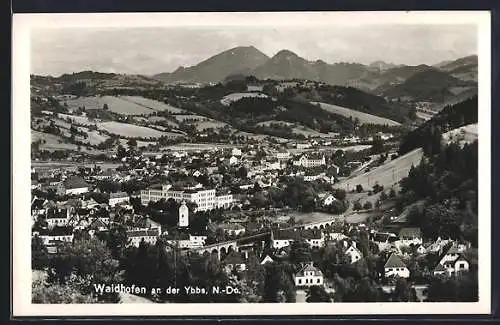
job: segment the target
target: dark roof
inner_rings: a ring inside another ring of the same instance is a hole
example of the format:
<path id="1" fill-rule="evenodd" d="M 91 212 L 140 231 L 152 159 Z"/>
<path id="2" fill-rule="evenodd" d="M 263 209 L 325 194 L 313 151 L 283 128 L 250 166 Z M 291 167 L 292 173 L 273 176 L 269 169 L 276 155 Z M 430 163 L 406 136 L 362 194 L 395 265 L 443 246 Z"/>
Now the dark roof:
<path id="1" fill-rule="evenodd" d="M 388 259 L 384 266 L 386 268 L 393 268 L 406 267 L 406 266 L 399 256 L 395 255 L 397 254 L 392 253 Z"/>
<path id="2" fill-rule="evenodd" d="M 152 236 L 158 236 L 158 232 L 154 230 L 131 230 L 127 231 L 127 237 L 135 237 Z"/>
<path id="3" fill-rule="evenodd" d="M 124 192 L 119 192 L 115 193 L 110 193 L 110 199 L 113 198 L 121 198 L 128 197 L 128 194 Z"/>
<path id="4" fill-rule="evenodd" d="M 441 272 L 446 271 L 446 270 L 442 264 L 438 263 L 436 267 L 435 266 L 434 271 Z"/>
<path id="5" fill-rule="evenodd" d="M 402 228 L 399 233 L 399 238 L 420 238 L 421 236 L 421 230 L 420 228 L 408 227 L 406 228 Z"/>
<path id="6" fill-rule="evenodd" d="M 160 227 L 160 224 L 154 221 L 147 217 L 145 218 L 141 218 L 141 219 L 137 221 L 136 225 L 139 227 L 148 228 L 156 228 Z"/>
<path id="7" fill-rule="evenodd" d="M 44 205 L 45 200 L 37 198 L 32 202 L 31 208 L 32 210 L 35 209 L 42 209 L 43 207 L 43 203 Z"/>
<path id="8" fill-rule="evenodd" d="M 311 239 L 320 239 L 321 237 L 321 230 L 317 229 L 306 229 L 299 231 L 298 229 L 297 231 L 291 230 L 277 230 L 273 231 L 273 236 L 275 240 L 284 240 L 288 239 L 295 240 L 301 239 L 301 238 L 310 240 Z"/>
<path id="9" fill-rule="evenodd" d="M 323 276 L 322 271 L 310 264 L 307 264 L 300 270 L 294 275 L 299 276 L 304 276 L 305 274 L 305 272 L 314 272 L 314 276 Z"/>
<path id="10" fill-rule="evenodd" d="M 50 209 L 47 212 L 47 214 L 46 218 L 49 219 L 56 219 L 67 218 L 67 209 Z"/>
<path id="11" fill-rule="evenodd" d="M 235 252 L 233 251 L 227 255 L 223 261 L 223 263 L 228 264 L 244 264 L 244 261 L 240 253 Z"/>
<path id="12" fill-rule="evenodd" d="M 64 187 L 67 189 L 71 189 L 88 187 L 89 186 L 85 181 L 84 179 L 78 176 L 69 176 L 64 182 Z"/>
<path id="13" fill-rule="evenodd" d="M 64 236 L 71 235 L 73 234 L 73 230 L 72 227 L 55 227 L 51 229 L 41 229 L 39 233 L 40 236 Z"/>

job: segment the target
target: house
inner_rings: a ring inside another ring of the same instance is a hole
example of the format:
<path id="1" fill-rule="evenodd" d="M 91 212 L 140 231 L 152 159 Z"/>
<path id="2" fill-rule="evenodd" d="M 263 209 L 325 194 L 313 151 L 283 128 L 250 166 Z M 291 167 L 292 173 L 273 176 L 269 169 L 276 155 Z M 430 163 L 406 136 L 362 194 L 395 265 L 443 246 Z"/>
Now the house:
<path id="1" fill-rule="evenodd" d="M 155 245 L 157 241 L 158 235 L 158 233 L 156 229 L 151 229 L 147 230 L 131 230 L 127 231 L 128 246 L 129 245 L 139 247 L 139 246 L 142 240 L 143 241 L 151 245 Z"/>
<path id="2" fill-rule="evenodd" d="M 465 271 L 468 271 L 470 267 L 470 263 L 463 253 L 465 249 L 454 242 L 450 242 L 446 247 L 446 248 L 441 255 L 438 264 L 435 268 L 433 273 L 436 275 L 445 273 L 448 275 Z"/>
<path id="3" fill-rule="evenodd" d="M 155 232 L 158 237 L 162 234 L 162 229 L 161 224 L 158 223 L 152 220 L 148 217 L 147 217 L 139 219 L 136 223 L 135 226 L 132 230 L 150 230 Z"/>
<path id="4" fill-rule="evenodd" d="M 427 250 L 424 246 L 424 245 L 421 244 L 416 247 L 416 252 L 421 255 L 426 254 Z"/>
<path id="5" fill-rule="evenodd" d="M 228 161 L 229 161 L 229 165 L 232 165 L 230 166 L 238 164 L 238 159 L 237 157 L 233 155 L 233 156 L 230 157 Z"/>
<path id="6" fill-rule="evenodd" d="M 294 241 L 298 240 L 303 239 L 312 247 L 317 247 L 315 248 L 323 247 L 325 243 L 324 239 L 324 235 L 322 231 L 317 229 L 305 229 L 300 231 L 286 230 L 275 230 L 271 231 L 271 247 L 274 249 L 279 249 L 290 246 Z"/>
<path id="7" fill-rule="evenodd" d="M 235 148 L 233 148 L 231 152 L 231 155 L 234 156 L 241 156 L 242 154 L 242 153 L 241 149 Z"/>
<path id="8" fill-rule="evenodd" d="M 356 247 L 356 242 L 352 241 L 351 246 L 350 244 L 349 246 L 347 241 L 344 241 L 345 249 L 344 254 L 349 257 L 350 261 L 351 265 L 352 264 L 362 259 L 362 254 L 360 250 Z"/>
<path id="9" fill-rule="evenodd" d="M 438 275 L 445 274 L 449 276 L 453 274 L 457 274 L 461 272 L 465 272 L 469 271 L 470 263 L 466 257 L 462 254 L 461 252 L 455 260 L 447 261 L 443 263 L 438 263 L 433 272 L 434 275 Z"/>
<path id="10" fill-rule="evenodd" d="M 73 233 L 73 229 L 70 227 L 65 226 L 61 227 L 55 227 L 49 230 L 43 230 L 38 233 L 39 238 L 43 241 L 44 245 L 48 246 L 55 242 L 66 242 L 71 243 L 74 237 Z"/>
<path id="11" fill-rule="evenodd" d="M 384 273 L 386 278 L 393 277 L 409 278 L 410 274 L 410 273 L 407 267 L 404 263 L 399 256 L 394 253 L 392 253 L 389 257 L 384 266 Z"/>
<path id="12" fill-rule="evenodd" d="M 110 193 L 109 202 L 109 206 L 113 207 L 118 204 L 123 203 L 128 203 L 130 198 L 129 197 L 127 193 L 123 192 L 119 192 L 115 193 Z"/>
<path id="13" fill-rule="evenodd" d="M 322 166 L 326 165 L 326 161 L 324 156 L 319 154 L 304 154 L 297 160 L 293 161 L 293 165 L 298 166 L 306 167 L 306 168 Z"/>
<path id="14" fill-rule="evenodd" d="M 281 160 L 287 160 L 291 158 L 291 153 L 285 150 L 286 151 L 280 151 L 276 153 L 276 159 Z"/>
<path id="15" fill-rule="evenodd" d="M 294 281 L 296 286 L 299 287 L 322 286 L 324 282 L 324 278 L 322 272 L 311 264 L 307 264 L 300 270 L 294 274 Z"/>
<path id="16" fill-rule="evenodd" d="M 101 173 L 94 176 L 95 179 L 98 180 L 111 180 L 116 174 L 116 172 L 109 168 L 107 169 Z"/>
<path id="17" fill-rule="evenodd" d="M 49 227 L 49 228 L 57 226 L 62 227 L 67 225 L 70 217 L 70 210 L 68 209 L 55 208 L 51 208 L 46 210 L 46 221 Z"/>
<path id="18" fill-rule="evenodd" d="M 273 263 L 275 260 L 272 258 L 270 254 L 267 254 L 261 259 L 260 264 L 263 265 L 269 263 Z"/>
<path id="19" fill-rule="evenodd" d="M 88 192 L 89 189 L 89 185 L 85 182 L 85 180 L 79 176 L 70 176 L 62 182 L 57 186 L 57 193 L 60 195 L 73 195 L 80 194 Z"/>
<path id="20" fill-rule="evenodd" d="M 230 223 L 226 223 L 224 224 L 220 224 L 218 228 L 222 229 L 223 230 L 225 234 L 232 236 L 237 236 L 245 234 L 246 228 L 238 224 Z"/>
<path id="21" fill-rule="evenodd" d="M 323 200 L 323 205 L 325 206 L 329 206 L 334 202 L 338 200 L 331 194 L 329 195 L 327 195 Z"/>
<path id="22" fill-rule="evenodd" d="M 232 251 L 224 258 L 222 262 L 224 265 L 225 270 L 228 274 L 229 273 L 233 270 L 240 271 L 245 271 L 246 269 L 246 265 L 244 260 L 239 252 Z"/>
<path id="23" fill-rule="evenodd" d="M 422 244 L 422 237 L 420 228 L 410 227 L 405 227 L 400 229 L 399 235 L 399 239 L 396 243 L 397 247 L 403 246 L 418 245 Z"/>
<path id="24" fill-rule="evenodd" d="M 190 234 L 189 237 L 189 246 L 190 248 L 194 248 L 203 247 L 207 238 L 207 236 L 203 235 L 194 235 Z"/>

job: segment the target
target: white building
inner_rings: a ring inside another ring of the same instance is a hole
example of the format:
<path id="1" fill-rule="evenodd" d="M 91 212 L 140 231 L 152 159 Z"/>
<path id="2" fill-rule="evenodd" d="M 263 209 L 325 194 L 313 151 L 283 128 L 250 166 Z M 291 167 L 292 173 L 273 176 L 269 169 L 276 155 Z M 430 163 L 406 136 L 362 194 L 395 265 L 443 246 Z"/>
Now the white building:
<path id="1" fill-rule="evenodd" d="M 245 227 L 241 226 L 242 225 L 231 223 L 227 223 L 229 224 L 220 224 L 218 228 L 222 229 L 226 235 L 235 236 L 243 235 L 246 231 Z"/>
<path id="2" fill-rule="evenodd" d="M 322 272 L 317 268 L 310 264 L 304 266 L 301 270 L 294 275 L 294 281 L 296 286 L 299 287 L 322 286 L 324 282 L 324 278 Z"/>
<path id="3" fill-rule="evenodd" d="M 143 241 L 151 245 L 155 245 L 157 241 L 158 236 L 158 232 L 157 229 L 151 229 L 147 230 L 131 230 L 127 231 L 128 245 L 133 245 L 131 246 L 139 247 L 139 246 L 142 240 Z"/>
<path id="4" fill-rule="evenodd" d="M 56 209 L 48 209 L 45 211 L 46 221 L 49 228 L 56 227 L 54 226 L 62 227 L 68 225 L 68 224 L 70 217 L 70 210 L 68 209 L 54 208 Z"/>
<path id="5" fill-rule="evenodd" d="M 324 198 L 323 203 L 324 206 L 328 206 L 332 204 L 334 202 L 338 200 L 331 194 L 329 195 L 328 195 Z"/>
<path id="6" fill-rule="evenodd" d="M 146 205 L 151 201 L 158 201 L 162 199 L 168 200 L 169 199 L 173 199 L 178 202 L 182 202 L 183 201 L 195 203 L 197 206 L 197 211 L 204 211 L 211 210 L 217 207 L 228 207 L 233 201 L 232 195 L 224 195 L 217 197 L 215 189 L 195 190 L 172 190 L 170 185 L 162 185 L 161 188 L 152 188 L 141 191 L 141 204 Z"/>
<path id="7" fill-rule="evenodd" d="M 187 206 L 185 201 L 184 200 L 179 208 L 179 219 L 178 223 L 179 227 L 188 227 L 189 225 L 189 210 Z"/>
<path id="8" fill-rule="evenodd" d="M 280 151 L 276 153 L 276 158 L 279 160 L 287 160 L 291 158 L 291 156 L 290 152 L 286 151 Z"/>
<path id="9" fill-rule="evenodd" d="M 399 240 L 396 241 L 395 244 L 398 248 L 404 246 L 416 245 L 420 245 L 424 242 L 423 241 L 420 228 L 406 227 L 408 228 L 402 228 L 399 233 Z"/>
<path id="10" fill-rule="evenodd" d="M 324 156 L 314 155 L 310 154 L 312 155 L 302 155 L 299 159 L 294 161 L 293 165 L 298 166 L 307 167 L 306 168 L 322 166 L 326 165 L 326 161 Z"/>
<path id="11" fill-rule="evenodd" d="M 233 155 L 233 157 L 232 155 L 229 159 L 229 165 L 234 165 L 238 164 L 238 159 L 237 157 Z"/>
<path id="12" fill-rule="evenodd" d="M 233 148 L 231 152 L 232 156 L 240 156 L 242 155 L 242 151 L 238 148 Z"/>
<path id="13" fill-rule="evenodd" d="M 201 235 L 191 235 L 190 233 L 189 238 L 189 242 L 190 248 L 194 248 L 203 247 L 207 238 L 207 236 Z"/>
<path id="14" fill-rule="evenodd" d="M 351 265 L 352 264 L 358 261 L 362 258 L 362 254 L 360 250 L 356 247 L 356 243 L 354 242 L 352 242 L 350 246 L 347 247 L 345 251 L 344 253 L 349 257 L 350 261 Z M 347 241 L 344 241 L 344 244 L 347 246 Z"/>
<path id="15" fill-rule="evenodd" d="M 410 274 L 409 270 L 401 259 L 400 257 L 393 253 L 392 253 L 388 259 L 384 266 L 384 270 L 385 276 L 386 278 L 390 277 L 394 277 L 397 276 L 403 278 L 409 278 Z"/>
<path id="16" fill-rule="evenodd" d="M 127 193 L 123 192 L 119 192 L 117 193 L 111 193 L 109 199 L 109 206 L 113 207 L 114 206 L 118 204 L 125 203 L 129 203 L 129 199 L 130 199 Z"/>
<path id="17" fill-rule="evenodd" d="M 89 189 L 89 185 L 81 177 L 77 176 L 70 176 L 62 182 L 58 184 L 57 189 L 57 193 L 60 195 L 75 195 L 80 194 L 87 193 Z"/>

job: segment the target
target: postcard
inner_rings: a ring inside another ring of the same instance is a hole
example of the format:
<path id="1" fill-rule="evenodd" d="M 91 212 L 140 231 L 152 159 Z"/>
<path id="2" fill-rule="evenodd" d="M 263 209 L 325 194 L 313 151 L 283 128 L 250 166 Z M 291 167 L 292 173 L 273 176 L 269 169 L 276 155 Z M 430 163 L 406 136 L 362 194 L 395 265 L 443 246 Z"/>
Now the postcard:
<path id="1" fill-rule="evenodd" d="M 13 15 L 13 281 L 13 316 L 172 316 L 462 314 L 490 313 L 491 278 L 490 179 L 491 42 L 489 12 L 448 11 L 394 12 L 295 12 L 19 14 Z"/>

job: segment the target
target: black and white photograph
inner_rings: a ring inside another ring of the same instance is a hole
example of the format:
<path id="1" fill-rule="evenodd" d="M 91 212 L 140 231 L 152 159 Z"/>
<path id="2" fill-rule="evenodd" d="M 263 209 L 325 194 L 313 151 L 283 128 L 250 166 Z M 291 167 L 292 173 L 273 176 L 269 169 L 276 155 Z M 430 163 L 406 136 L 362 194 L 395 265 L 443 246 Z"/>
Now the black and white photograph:
<path id="1" fill-rule="evenodd" d="M 71 314 L 71 306 L 79 313 L 138 315 L 146 311 L 181 315 L 208 314 L 256 314 L 473 313 L 489 311 L 490 269 L 490 64 L 489 13 L 480 12 L 396 12 L 388 13 L 347 12 L 299 13 L 208 13 L 35 15 L 19 18 L 19 35 L 14 24 L 14 47 L 23 53 L 14 56 L 14 178 L 14 268 L 20 290 L 14 292 L 27 313 Z M 162 304 L 176 304 L 165 310 Z"/>

